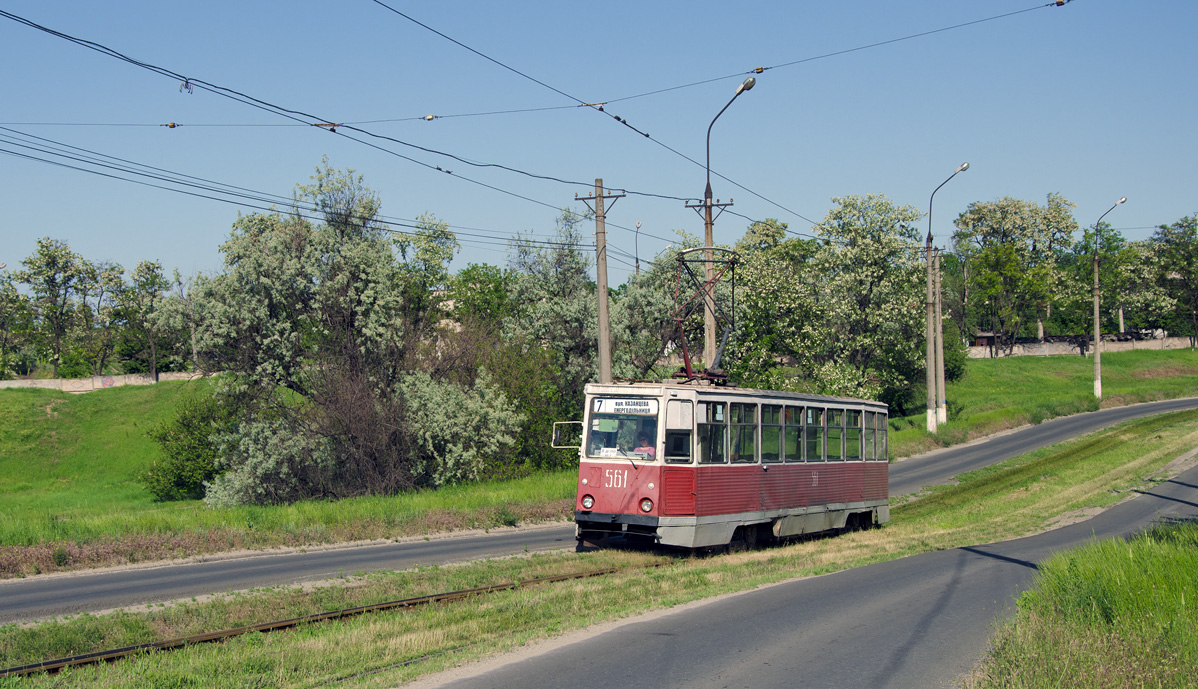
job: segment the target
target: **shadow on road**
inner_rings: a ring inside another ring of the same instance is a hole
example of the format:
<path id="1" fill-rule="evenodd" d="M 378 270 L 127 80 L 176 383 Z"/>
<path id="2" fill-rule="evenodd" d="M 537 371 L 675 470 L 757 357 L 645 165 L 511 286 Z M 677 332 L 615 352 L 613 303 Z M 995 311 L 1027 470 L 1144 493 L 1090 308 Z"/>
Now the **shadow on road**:
<path id="1" fill-rule="evenodd" d="M 967 551 L 975 554 L 1026 567 L 1038 571 L 1038 566 L 1036 563 L 1018 559 L 982 550 L 976 547 L 963 547 L 959 549 Z"/>

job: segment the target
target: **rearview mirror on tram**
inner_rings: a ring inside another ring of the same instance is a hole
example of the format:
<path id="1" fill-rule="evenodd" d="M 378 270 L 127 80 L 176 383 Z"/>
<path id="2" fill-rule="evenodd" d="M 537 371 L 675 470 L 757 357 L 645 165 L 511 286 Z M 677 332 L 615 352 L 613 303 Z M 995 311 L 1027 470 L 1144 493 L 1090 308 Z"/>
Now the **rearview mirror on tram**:
<path id="1" fill-rule="evenodd" d="M 552 441 L 551 446 L 556 449 L 580 449 L 582 444 L 582 437 L 583 423 L 580 421 L 565 421 L 561 422 L 554 422 Z"/>

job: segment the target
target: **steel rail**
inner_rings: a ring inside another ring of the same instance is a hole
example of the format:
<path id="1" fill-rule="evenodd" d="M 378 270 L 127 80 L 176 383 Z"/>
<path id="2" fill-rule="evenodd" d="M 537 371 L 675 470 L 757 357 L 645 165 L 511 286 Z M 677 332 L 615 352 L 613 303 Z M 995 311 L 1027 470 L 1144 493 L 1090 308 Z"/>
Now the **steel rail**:
<path id="1" fill-rule="evenodd" d="M 629 568 L 605 568 L 578 573 L 557 575 L 404 599 L 319 613 L 293 618 L 239 627 L 113 649 L 99 651 L 0 669 L 0 678 L 43 672 L 57 672 L 68 667 L 93 664 L 115 660 L 140 652 L 158 650 L 171 650 L 193 644 L 217 641 L 252 632 L 263 632 L 284 629 L 310 623 L 338 619 L 367 613 L 464 600 L 475 596 L 542 584 L 607 575 Z M 659 567 L 666 563 L 659 562 L 645 567 Z"/>

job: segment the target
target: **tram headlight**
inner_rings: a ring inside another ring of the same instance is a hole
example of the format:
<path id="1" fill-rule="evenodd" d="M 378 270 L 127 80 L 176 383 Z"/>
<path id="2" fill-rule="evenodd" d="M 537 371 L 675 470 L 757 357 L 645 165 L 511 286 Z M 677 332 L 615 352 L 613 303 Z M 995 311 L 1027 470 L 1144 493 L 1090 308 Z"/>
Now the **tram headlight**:
<path id="1" fill-rule="evenodd" d="M 653 503 L 651 499 L 645 498 L 640 503 L 640 507 L 643 512 L 648 513 L 652 511 L 653 507 Z"/>
<path id="2" fill-rule="evenodd" d="M 588 510 L 592 508 L 594 504 L 594 500 L 593 496 L 589 495 L 585 495 L 582 499 L 581 503 L 584 508 Z"/>

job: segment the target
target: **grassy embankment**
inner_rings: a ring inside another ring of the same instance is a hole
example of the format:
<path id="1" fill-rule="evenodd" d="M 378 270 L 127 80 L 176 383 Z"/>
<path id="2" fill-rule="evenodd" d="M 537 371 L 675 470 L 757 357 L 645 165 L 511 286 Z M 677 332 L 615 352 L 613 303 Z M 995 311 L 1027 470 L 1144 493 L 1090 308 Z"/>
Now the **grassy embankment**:
<path id="1" fill-rule="evenodd" d="M 0 577 L 245 549 L 287 547 L 399 537 L 563 518 L 571 510 L 574 479 L 568 471 L 513 481 L 487 483 L 396 496 L 301 502 L 293 505 L 212 510 L 199 501 L 156 503 L 137 478 L 157 455 L 158 448 L 145 432 L 170 417 L 182 397 L 202 391 L 204 381 L 140 387 L 121 387 L 78 396 L 43 390 L 0 390 Z"/>
<path id="2" fill-rule="evenodd" d="M 488 483 L 388 497 L 306 502 L 293 505 L 210 510 L 197 501 L 155 503 L 136 477 L 158 454 L 146 431 L 169 418 L 182 397 L 202 390 L 207 383 L 200 381 L 110 389 L 79 396 L 44 390 L 0 390 L 0 578 L 244 549 L 311 546 L 330 543 L 415 536 L 466 528 L 480 528 L 569 518 L 575 478 L 570 470 L 515 481 Z M 1050 417 L 1092 408 L 1092 365 L 1081 357 L 1027 357 L 970 361 L 964 379 L 949 385 L 949 399 L 961 410 L 936 437 L 922 431 L 922 418 L 893 420 L 900 430 L 892 431 L 891 449 L 898 457 Z M 1175 350 L 1113 353 L 1104 358 L 1104 405 L 1198 394 L 1198 351 Z"/>
<path id="3" fill-rule="evenodd" d="M 1198 410 L 1133 421 L 961 477 L 961 484 L 934 489 L 926 498 L 894 507 L 892 522 L 887 527 L 726 556 L 677 558 L 658 570 L 636 568 L 663 559 L 653 554 L 612 552 L 545 554 L 458 566 L 374 574 L 310 591 L 283 588 L 228 595 L 136 612 L 80 617 L 23 628 L 0 627 L 0 667 L 381 601 L 607 566 L 630 567 L 609 577 L 514 590 L 451 605 L 376 614 L 190 647 L 177 651 L 145 654 L 109 665 L 78 668 L 60 675 L 0 680 L 0 686 L 42 687 L 229 686 L 306 686 L 387 687 L 479 657 L 605 621 L 801 576 L 815 575 L 923 552 L 1022 536 L 1042 530 L 1062 515 L 1115 503 L 1130 489 L 1161 478 L 1162 469 L 1198 445 Z M 1195 658 L 1192 644 L 1181 658 Z"/>
<path id="4" fill-rule="evenodd" d="M 1015 619 L 1002 627 L 992 641 L 991 649 L 965 686 L 971 689 L 1041 688 L 1094 689 L 1105 687 L 1152 687 L 1181 689 L 1198 683 L 1198 522 L 1162 526 L 1134 538 L 1104 541 L 1057 555 L 1040 566 L 1036 587 L 1021 596 Z"/>
<path id="5" fill-rule="evenodd" d="M 1198 395 L 1198 350 L 1140 350 L 1104 354 L 1102 358 L 1103 398 L 1100 405 L 1093 395 L 1093 358 L 1077 356 L 1027 357 L 969 360 L 963 378 L 945 385 L 950 419 L 933 435 L 926 434 L 924 413 L 892 420 L 891 447 L 895 457 L 908 456 L 990 435 L 1002 431 L 1060 416 L 1144 402 Z"/>

